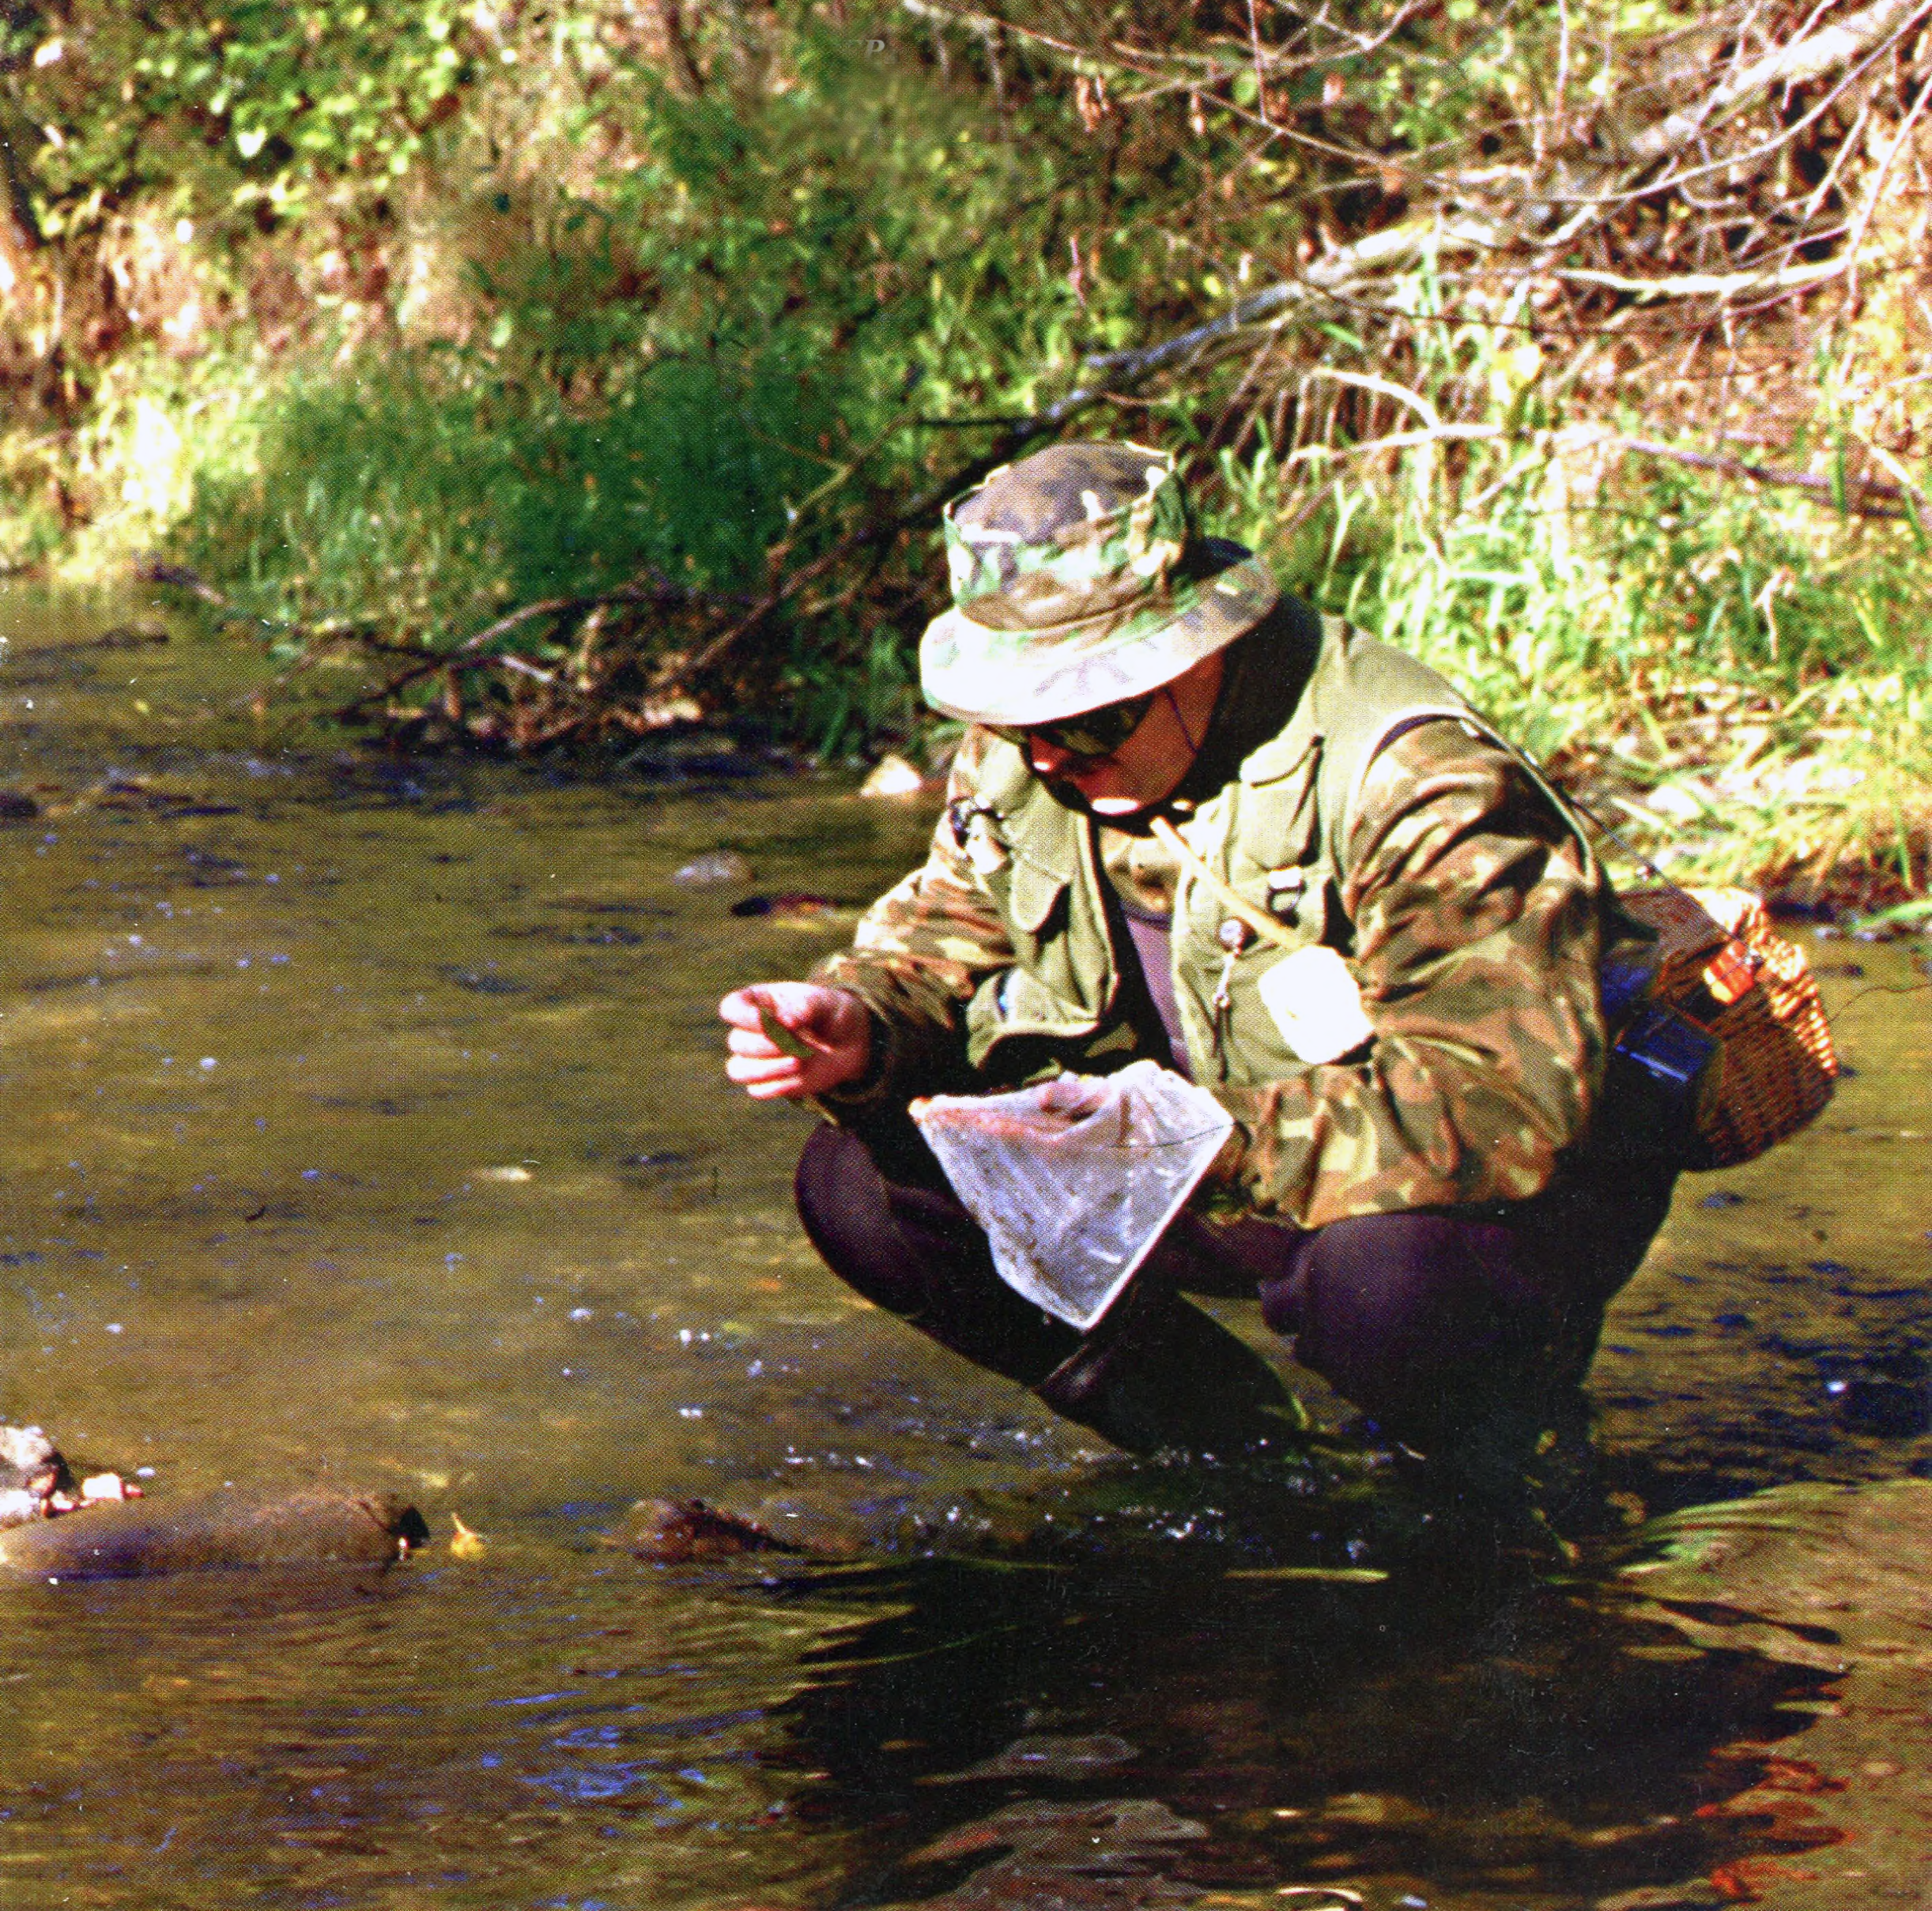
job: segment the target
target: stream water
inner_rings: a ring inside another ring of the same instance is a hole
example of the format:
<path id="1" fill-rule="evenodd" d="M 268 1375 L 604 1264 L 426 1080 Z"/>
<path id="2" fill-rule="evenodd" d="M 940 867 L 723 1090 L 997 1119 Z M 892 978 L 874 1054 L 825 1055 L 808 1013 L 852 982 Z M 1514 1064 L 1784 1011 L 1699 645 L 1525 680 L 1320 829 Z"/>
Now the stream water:
<path id="1" fill-rule="evenodd" d="M 885 1536 L 941 1533 L 1130 1476 L 1030 1405 L 845 1296 L 800 1238 L 788 1189 L 806 1118 L 726 1091 L 713 1004 L 735 982 L 802 971 L 850 918 L 731 914 L 748 888 L 866 898 L 917 859 L 929 815 L 796 776 L 567 778 L 534 767 L 387 758 L 251 709 L 256 665 L 131 609 L 13 590 L 0 595 L 0 782 L 36 806 L 1 827 L 0 1065 L 9 1144 L 0 1174 L 0 1419 L 40 1421 L 79 1460 L 140 1472 L 149 1493 L 332 1479 L 393 1489 L 481 1549 L 436 1546 L 389 1575 L 247 1576 L 0 1587 L 0 1903 L 10 1906 L 717 1908 L 904 1904 L 1550 1911 L 1736 1902 L 1806 1844 L 1787 1824 L 1714 1808 L 1803 1758 L 1827 1677 L 1686 1643 L 1548 1587 L 1473 1603 L 1400 1585 L 1228 1577 L 1226 1550 L 1191 1544 L 1184 1511 L 1060 1570 L 1000 1570 L 995 1556 L 796 1573 L 646 1565 L 598 1541 L 640 1495 L 698 1493 L 858 1517 Z M 1927 1377 L 1932 1014 L 1920 948 L 1815 942 L 1850 1075 L 1817 1129 L 1745 1170 L 1686 1181 L 1666 1237 L 1616 1310 L 1594 1381 L 1614 1480 L 1656 1511 L 1794 1479 L 1879 1479 L 1932 1468 Z M 674 873 L 721 846 L 749 861 L 749 885 L 684 886 Z"/>

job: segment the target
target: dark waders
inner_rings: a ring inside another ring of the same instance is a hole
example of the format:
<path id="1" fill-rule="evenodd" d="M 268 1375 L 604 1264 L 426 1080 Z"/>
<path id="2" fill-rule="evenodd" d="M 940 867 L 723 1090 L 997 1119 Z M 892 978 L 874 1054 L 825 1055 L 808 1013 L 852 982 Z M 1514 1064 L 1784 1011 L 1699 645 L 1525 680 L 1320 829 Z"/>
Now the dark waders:
<path id="1" fill-rule="evenodd" d="M 1293 1339 L 1295 1355 L 1398 1442 L 1453 1466 L 1474 1491 L 1500 1491 L 1579 1384 L 1594 1353 L 1605 1305 L 1639 1265 L 1668 1208 L 1672 1175 L 1661 1170 L 1608 1185 L 1564 1181 L 1530 1203 L 1363 1216 L 1310 1231 L 1256 1219 L 1217 1227 L 1183 1216 L 1123 1298 L 1087 1336 L 1043 1314 L 998 1279 L 983 1234 L 953 1195 L 910 1121 L 900 1115 L 866 1126 L 821 1126 L 808 1141 L 797 1170 L 797 1203 L 808 1234 L 829 1266 L 860 1293 L 964 1357 L 1028 1387 L 1053 1409 L 1131 1453 L 1174 1448 L 1227 1459 L 1284 1447 L 1295 1424 L 1293 1400 L 1271 1365 L 1183 1295 L 1258 1296 L 1269 1325 Z"/>

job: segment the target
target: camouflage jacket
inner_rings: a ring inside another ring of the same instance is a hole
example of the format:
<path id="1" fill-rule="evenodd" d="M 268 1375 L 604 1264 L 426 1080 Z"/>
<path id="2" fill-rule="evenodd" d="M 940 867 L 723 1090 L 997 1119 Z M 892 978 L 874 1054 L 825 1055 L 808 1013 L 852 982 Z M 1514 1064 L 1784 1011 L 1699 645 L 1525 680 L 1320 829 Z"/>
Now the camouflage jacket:
<path id="1" fill-rule="evenodd" d="M 1256 989 L 1284 950 L 1257 937 L 1228 957 L 1225 906 L 1206 884 L 1182 884 L 1172 925 L 1173 980 L 1191 1071 L 1234 1115 L 1243 1144 L 1217 1166 L 1222 1204 L 1312 1227 L 1346 1216 L 1419 1207 L 1520 1200 L 1540 1192 L 1587 1137 L 1606 1047 L 1596 975 L 1609 891 L 1593 855 L 1544 787 L 1422 665 L 1287 600 L 1274 616 L 1231 647 L 1213 729 L 1170 808 L 1194 851 L 1243 898 L 1268 909 L 1292 940 L 1337 951 L 1358 988 L 1373 1036 L 1334 1061 L 1301 1061 Z M 826 1101 L 830 1112 L 934 1091 L 987 1091 L 1067 1069 L 1101 1073 L 1155 1047 L 1116 901 L 1098 863 L 1095 824 L 1030 773 L 1018 749 L 975 727 L 962 741 L 927 861 L 872 906 L 845 950 L 814 973 L 862 997 L 874 1016 L 875 1064 L 865 1082 Z"/>

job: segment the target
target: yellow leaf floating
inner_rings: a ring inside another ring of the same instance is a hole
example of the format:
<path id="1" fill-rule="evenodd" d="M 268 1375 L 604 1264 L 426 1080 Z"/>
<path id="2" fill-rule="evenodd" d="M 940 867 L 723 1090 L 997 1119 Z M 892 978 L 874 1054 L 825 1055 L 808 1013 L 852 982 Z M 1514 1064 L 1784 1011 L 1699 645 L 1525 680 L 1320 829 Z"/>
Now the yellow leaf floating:
<path id="1" fill-rule="evenodd" d="M 458 1515 L 452 1512 L 451 1515 L 454 1532 L 450 1545 L 451 1554 L 454 1558 L 467 1559 L 480 1557 L 485 1551 L 489 1543 L 485 1536 L 468 1528 Z"/>

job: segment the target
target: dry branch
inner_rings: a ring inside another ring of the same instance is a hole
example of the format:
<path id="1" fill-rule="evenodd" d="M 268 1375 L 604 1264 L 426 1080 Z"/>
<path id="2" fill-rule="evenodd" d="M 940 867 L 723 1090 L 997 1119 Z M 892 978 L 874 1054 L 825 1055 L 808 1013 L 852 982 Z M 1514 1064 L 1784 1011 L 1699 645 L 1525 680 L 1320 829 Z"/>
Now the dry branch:
<path id="1" fill-rule="evenodd" d="M 1437 168 L 1366 149 L 1349 154 L 1361 168 L 1399 175 L 1409 216 L 1330 250 L 1289 277 L 1244 296 L 1218 316 L 1164 341 L 1089 357 L 1084 370 L 1103 380 L 1138 381 L 1199 371 L 1263 326 L 1278 330 L 1325 301 L 1347 303 L 1353 316 L 1398 337 L 1413 326 L 1398 296 L 1399 282 L 1426 258 L 1443 270 L 1448 309 L 1473 318 L 1527 284 L 1570 290 L 1594 305 L 1566 315 L 1572 337 L 1602 324 L 1624 301 L 1665 312 L 1680 308 L 1692 341 L 1714 320 L 1851 279 L 1888 176 L 1932 89 L 1932 80 L 1919 85 L 1855 207 L 1844 203 L 1843 161 L 1872 121 L 1874 74 L 1932 25 L 1932 0 L 1881 0 L 1832 21 L 1824 0 L 1781 42 L 1746 48 L 1762 24 L 1760 8 L 1734 9 L 1700 25 L 1692 45 L 1710 49 L 1729 34 L 1738 52 L 1729 70 L 1680 53 L 1654 86 L 1625 89 L 1614 117 L 1599 111 L 1589 145 L 1563 121 L 1563 100 L 1519 131 L 1521 153 L 1474 169 Z M 1857 88 L 1857 112 L 1809 197 L 1796 208 L 1780 187 L 1787 156 L 1817 131 Z M 1692 186 L 1715 175 L 1717 196 L 1700 201 Z M 1678 96 L 1693 75 L 1705 89 L 1692 101 Z M 1628 122 L 1647 104 L 1655 117 L 1635 129 Z M 1311 144 L 1286 126 L 1277 136 Z"/>
<path id="2" fill-rule="evenodd" d="M 1817 475 L 1705 453 L 1641 438 L 1622 437 L 1612 441 L 1628 450 L 1727 477 L 1763 484 L 1799 488 L 1827 500 L 1851 514 L 1895 520 L 1918 518 L 1925 501 L 1915 490 L 1895 482 L 1862 476 L 1840 484 Z"/>
<path id="3" fill-rule="evenodd" d="M 1876 0 L 1876 3 L 1797 41 L 1775 49 L 1733 78 L 1719 82 L 1688 112 L 1670 115 L 1626 143 L 1624 154 L 1628 164 L 1640 168 L 1677 154 L 1738 106 L 1781 87 L 1796 87 L 1841 70 L 1885 43 L 1900 39 L 1932 17 L 1932 6 L 1925 0 Z"/>

